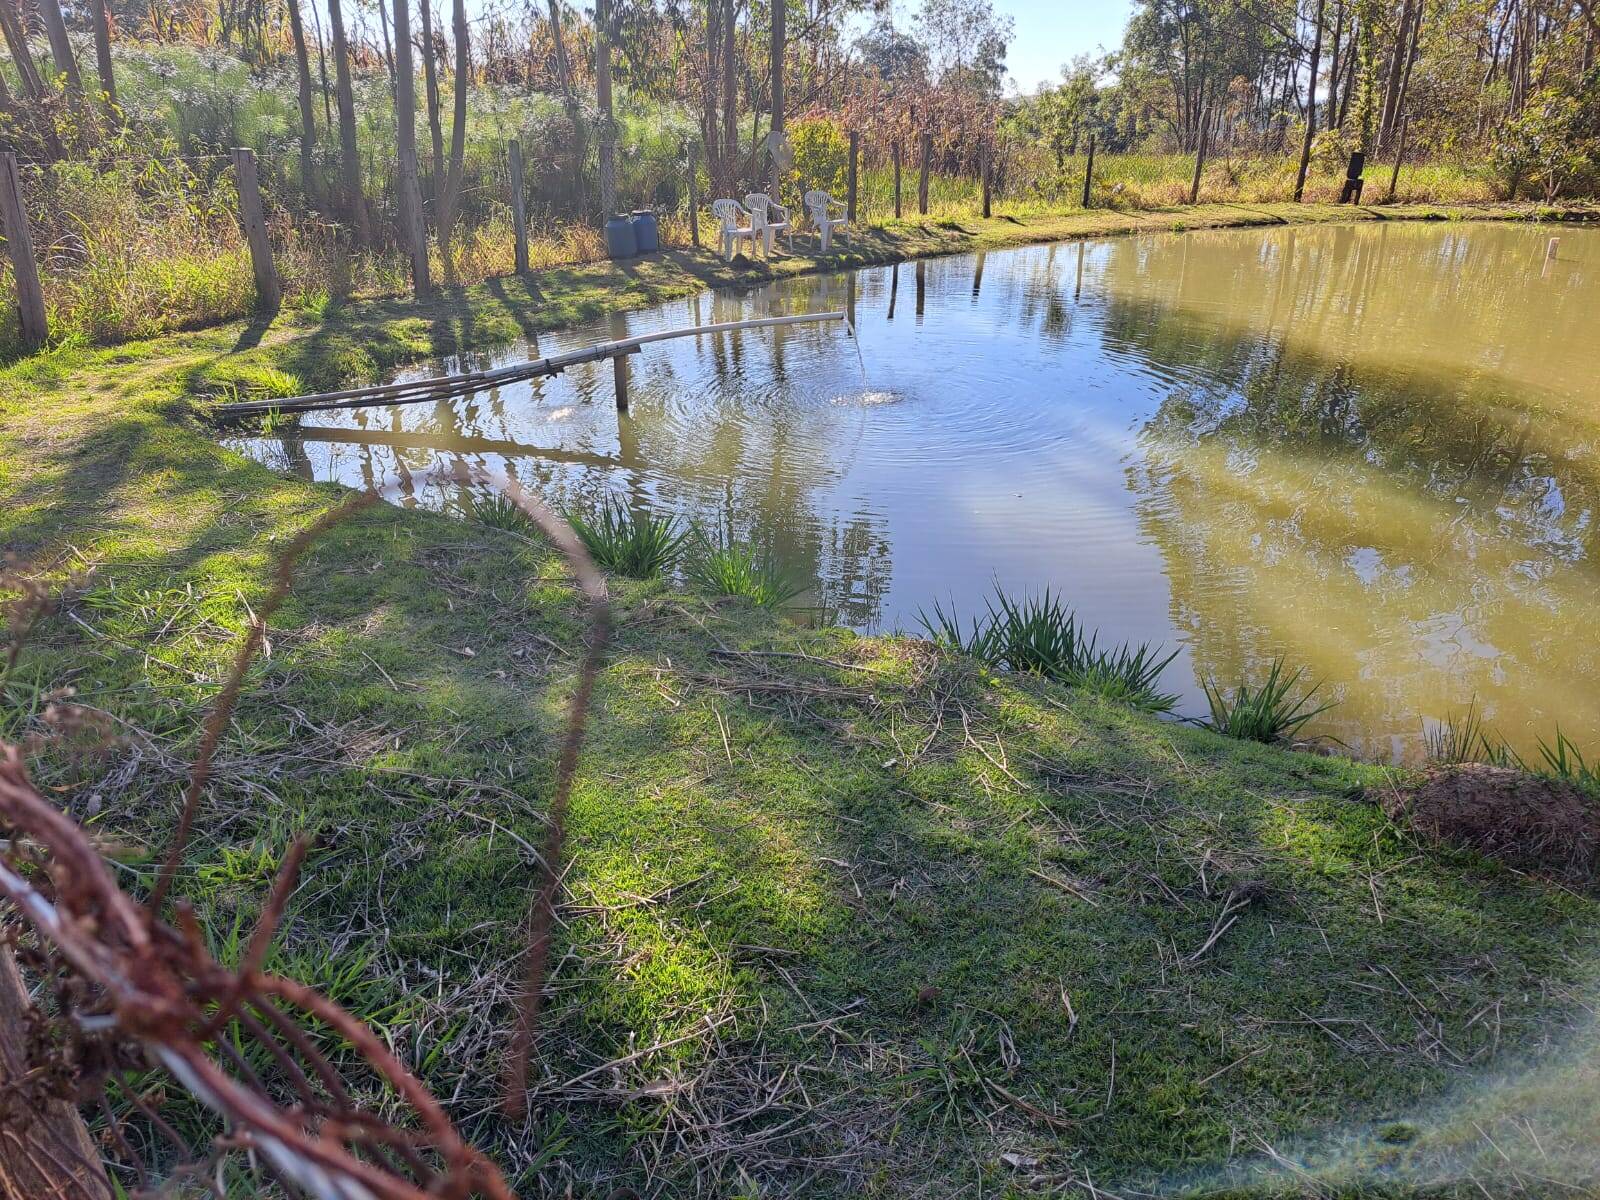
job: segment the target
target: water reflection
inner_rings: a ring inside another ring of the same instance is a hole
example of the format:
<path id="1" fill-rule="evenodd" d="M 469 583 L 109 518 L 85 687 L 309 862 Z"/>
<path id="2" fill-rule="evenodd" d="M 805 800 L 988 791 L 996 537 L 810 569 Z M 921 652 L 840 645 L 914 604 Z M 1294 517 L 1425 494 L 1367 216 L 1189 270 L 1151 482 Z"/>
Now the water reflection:
<path id="1" fill-rule="evenodd" d="M 1105 636 L 1182 645 L 1166 682 L 1200 710 L 1199 678 L 1236 679 L 1282 653 L 1330 681 L 1344 699 L 1319 728 L 1379 758 L 1415 752 L 1421 722 L 1478 697 L 1494 724 L 1524 748 L 1559 723 L 1582 743 L 1600 748 L 1595 653 L 1580 634 L 1600 616 L 1595 561 L 1600 343 L 1588 328 L 1600 293 L 1600 232 L 1566 228 L 1556 262 L 1544 262 L 1548 231 L 1518 226 L 1371 225 L 1169 235 L 1000 251 L 708 294 L 543 338 L 543 354 L 664 328 L 834 308 L 848 311 L 867 370 L 838 326 L 789 326 L 658 344 L 632 359 L 631 410 L 615 412 L 609 363 L 433 405 L 316 416 L 297 436 L 236 443 L 287 471 L 389 489 L 404 503 L 451 509 L 466 499 L 438 467 L 461 461 L 515 477 L 559 506 L 588 506 L 611 494 L 639 508 L 667 508 L 769 545 L 815 584 L 810 603 L 860 628 L 906 626 L 935 598 L 972 611 L 992 585 L 1060 588 Z M 902 271 L 913 274 L 914 320 L 896 319 Z"/>

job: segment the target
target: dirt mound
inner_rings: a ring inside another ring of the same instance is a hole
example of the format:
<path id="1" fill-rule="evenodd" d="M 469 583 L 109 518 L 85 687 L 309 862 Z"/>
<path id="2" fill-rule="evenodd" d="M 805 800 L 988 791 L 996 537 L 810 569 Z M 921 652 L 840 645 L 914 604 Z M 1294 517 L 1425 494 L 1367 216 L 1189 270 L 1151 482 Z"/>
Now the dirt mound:
<path id="1" fill-rule="evenodd" d="M 1600 803 L 1572 784 L 1476 763 L 1430 769 L 1417 789 L 1393 794 L 1384 804 L 1391 818 L 1405 818 L 1417 832 L 1444 843 L 1475 850 L 1516 868 L 1586 886 L 1600 882 Z"/>

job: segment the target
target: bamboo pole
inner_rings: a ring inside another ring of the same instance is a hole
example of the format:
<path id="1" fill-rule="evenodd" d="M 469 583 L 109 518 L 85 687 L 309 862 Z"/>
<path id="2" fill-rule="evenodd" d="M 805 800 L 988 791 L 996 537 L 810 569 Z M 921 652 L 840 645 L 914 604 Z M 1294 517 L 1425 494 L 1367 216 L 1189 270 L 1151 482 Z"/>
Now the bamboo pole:
<path id="1" fill-rule="evenodd" d="M 847 315 L 842 310 L 725 322 L 654 332 L 490 370 L 274 400 L 249 401 L 219 405 L 213 412 L 219 419 L 273 413 L 280 414 L 427 401 L 530 378 L 558 374 L 570 367 L 633 353 L 646 344 L 672 339 L 740 330 L 829 321 L 843 321 Z"/>

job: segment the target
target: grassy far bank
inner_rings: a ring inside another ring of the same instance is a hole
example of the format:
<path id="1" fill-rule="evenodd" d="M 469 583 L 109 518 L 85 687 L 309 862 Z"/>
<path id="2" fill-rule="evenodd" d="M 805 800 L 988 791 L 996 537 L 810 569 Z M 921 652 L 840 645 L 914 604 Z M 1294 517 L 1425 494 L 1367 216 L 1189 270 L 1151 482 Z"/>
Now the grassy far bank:
<path id="1" fill-rule="evenodd" d="M 533 864 L 518 840 L 538 844 L 558 722 L 577 662 L 576 600 L 557 562 L 503 532 L 379 507 L 334 530 L 311 554 L 230 734 L 180 885 L 219 939 L 255 910 L 292 835 L 318 831 L 278 962 L 375 1022 L 525 1189 L 601 1194 L 624 1181 L 651 1195 L 934 1195 L 1043 1188 L 1301 1193 L 1311 1185 L 1274 1156 L 1306 1161 L 1340 1191 L 1564 1192 L 1553 1180 L 1592 1184 L 1594 899 L 1420 844 L 1374 803 L 1396 780 L 1379 768 L 1229 742 L 1034 681 L 993 677 L 917 642 L 801 629 L 660 584 L 615 584 L 616 640 L 600 685 L 569 829 L 570 870 L 533 1121 L 510 1129 L 490 1115 Z M 8 715 L 58 683 L 117 716 L 128 744 L 89 778 L 45 766 L 70 808 L 122 843 L 159 848 L 176 811 L 184 761 L 281 542 L 339 497 L 223 452 L 186 409 L 193 388 L 291 374 L 307 389 L 371 378 L 400 361 L 481 346 L 743 276 L 702 256 L 673 255 L 449 292 L 427 307 L 371 305 L 259 330 L 237 325 L 114 349 L 57 351 L 0 372 L 0 528 L 5 546 L 41 563 L 94 570 L 68 610 L 45 625 L 6 686 Z M 1113 231 L 1039 222 L 897 228 L 845 248 L 852 262 Z M 1230 212 L 1093 215 L 1104 222 L 1223 224 Z M 1266 210 L 1249 221 L 1319 216 L 1321 209 Z M 567 1083 L 610 1059 L 642 1052 L 621 1067 Z"/>
<path id="2" fill-rule="evenodd" d="M 687 225 L 674 219 L 663 230 L 666 253 L 620 265 L 601 262 L 597 231 L 585 228 L 586 248 L 573 263 L 558 253 L 548 262 L 535 255 L 535 273 L 521 278 L 511 274 L 511 234 L 503 224 L 474 233 L 481 266 L 463 270 L 471 286 L 446 288 L 446 306 L 459 305 L 459 299 L 516 291 L 531 280 L 542 288 L 521 298 L 553 300 L 539 311 L 538 328 L 558 327 L 602 307 L 588 289 L 600 287 L 613 307 L 620 293 L 634 293 L 631 303 L 647 303 L 712 284 L 832 266 L 848 266 L 1023 243 L 1132 232 L 1266 223 L 1376 219 L 1453 219 L 1502 216 L 1514 219 L 1588 219 L 1600 209 L 1582 201 L 1552 207 L 1526 204 L 1410 204 L 1353 208 L 1324 203 L 1295 204 L 1240 201 L 1196 205 L 1096 207 L 1092 210 L 1037 202 L 1009 206 L 1005 214 L 984 221 L 973 205 L 936 202 L 932 216 L 895 221 L 864 214 L 857 229 L 821 264 L 813 255 L 815 237 L 801 236 L 795 253 L 760 266 L 761 275 L 736 276 L 716 265 L 716 254 L 689 250 Z M 247 312 L 252 297 L 246 253 L 237 245 L 223 270 L 229 282 L 212 279 L 203 286 L 219 293 L 202 304 L 167 290 L 166 284 L 139 287 L 133 305 L 155 306 L 143 319 L 124 319 L 121 288 L 104 279 L 86 282 L 82 301 L 92 319 L 51 320 L 62 346 L 115 343 L 139 336 L 206 327 Z M 319 328 L 335 317 L 370 311 L 386 323 L 411 306 L 409 299 L 340 299 L 330 288 L 294 289 L 277 324 Z M 10 309 L 0 320 L 0 354 L 15 353 L 16 313 Z M 332 251 L 323 246 L 301 252 L 326 266 Z M 701 222 L 704 244 L 714 249 L 714 225 L 708 216 Z M 385 291 L 403 291 L 403 273 L 393 269 Z M 507 340 L 511 329 L 481 332 L 478 340 Z M 165 254 L 161 270 L 174 270 L 180 254 Z M 435 353 L 447 353 L 454 343 L 447 341 L 429 348 Z M 293 262 L 280 262 L 281 273 L 300 270 Z M 0 268 L 0 291 L 10 289 Z M 442 266 L 435 265 L 434 279 L 444 278 Z"/>

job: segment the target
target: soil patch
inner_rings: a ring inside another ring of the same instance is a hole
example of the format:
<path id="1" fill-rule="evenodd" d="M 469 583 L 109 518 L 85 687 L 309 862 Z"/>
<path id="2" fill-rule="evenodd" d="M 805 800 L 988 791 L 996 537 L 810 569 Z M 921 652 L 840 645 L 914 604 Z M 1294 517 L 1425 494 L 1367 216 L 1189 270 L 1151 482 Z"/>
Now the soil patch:
<path id="1" fill-rule="evenodd" d="M 1406 819 L 1417 832 L 1440 842 L 1477 851 L 1519 869 L 1586 886 L 1595 885 L 1600 857 L 1600 803 L 1575 785 L 1510 769 L 1478 764 L 1462 764 L 1428 770 L 1419 788 L 1394 794 L 1384 803 L 1390 817 Z"/>

